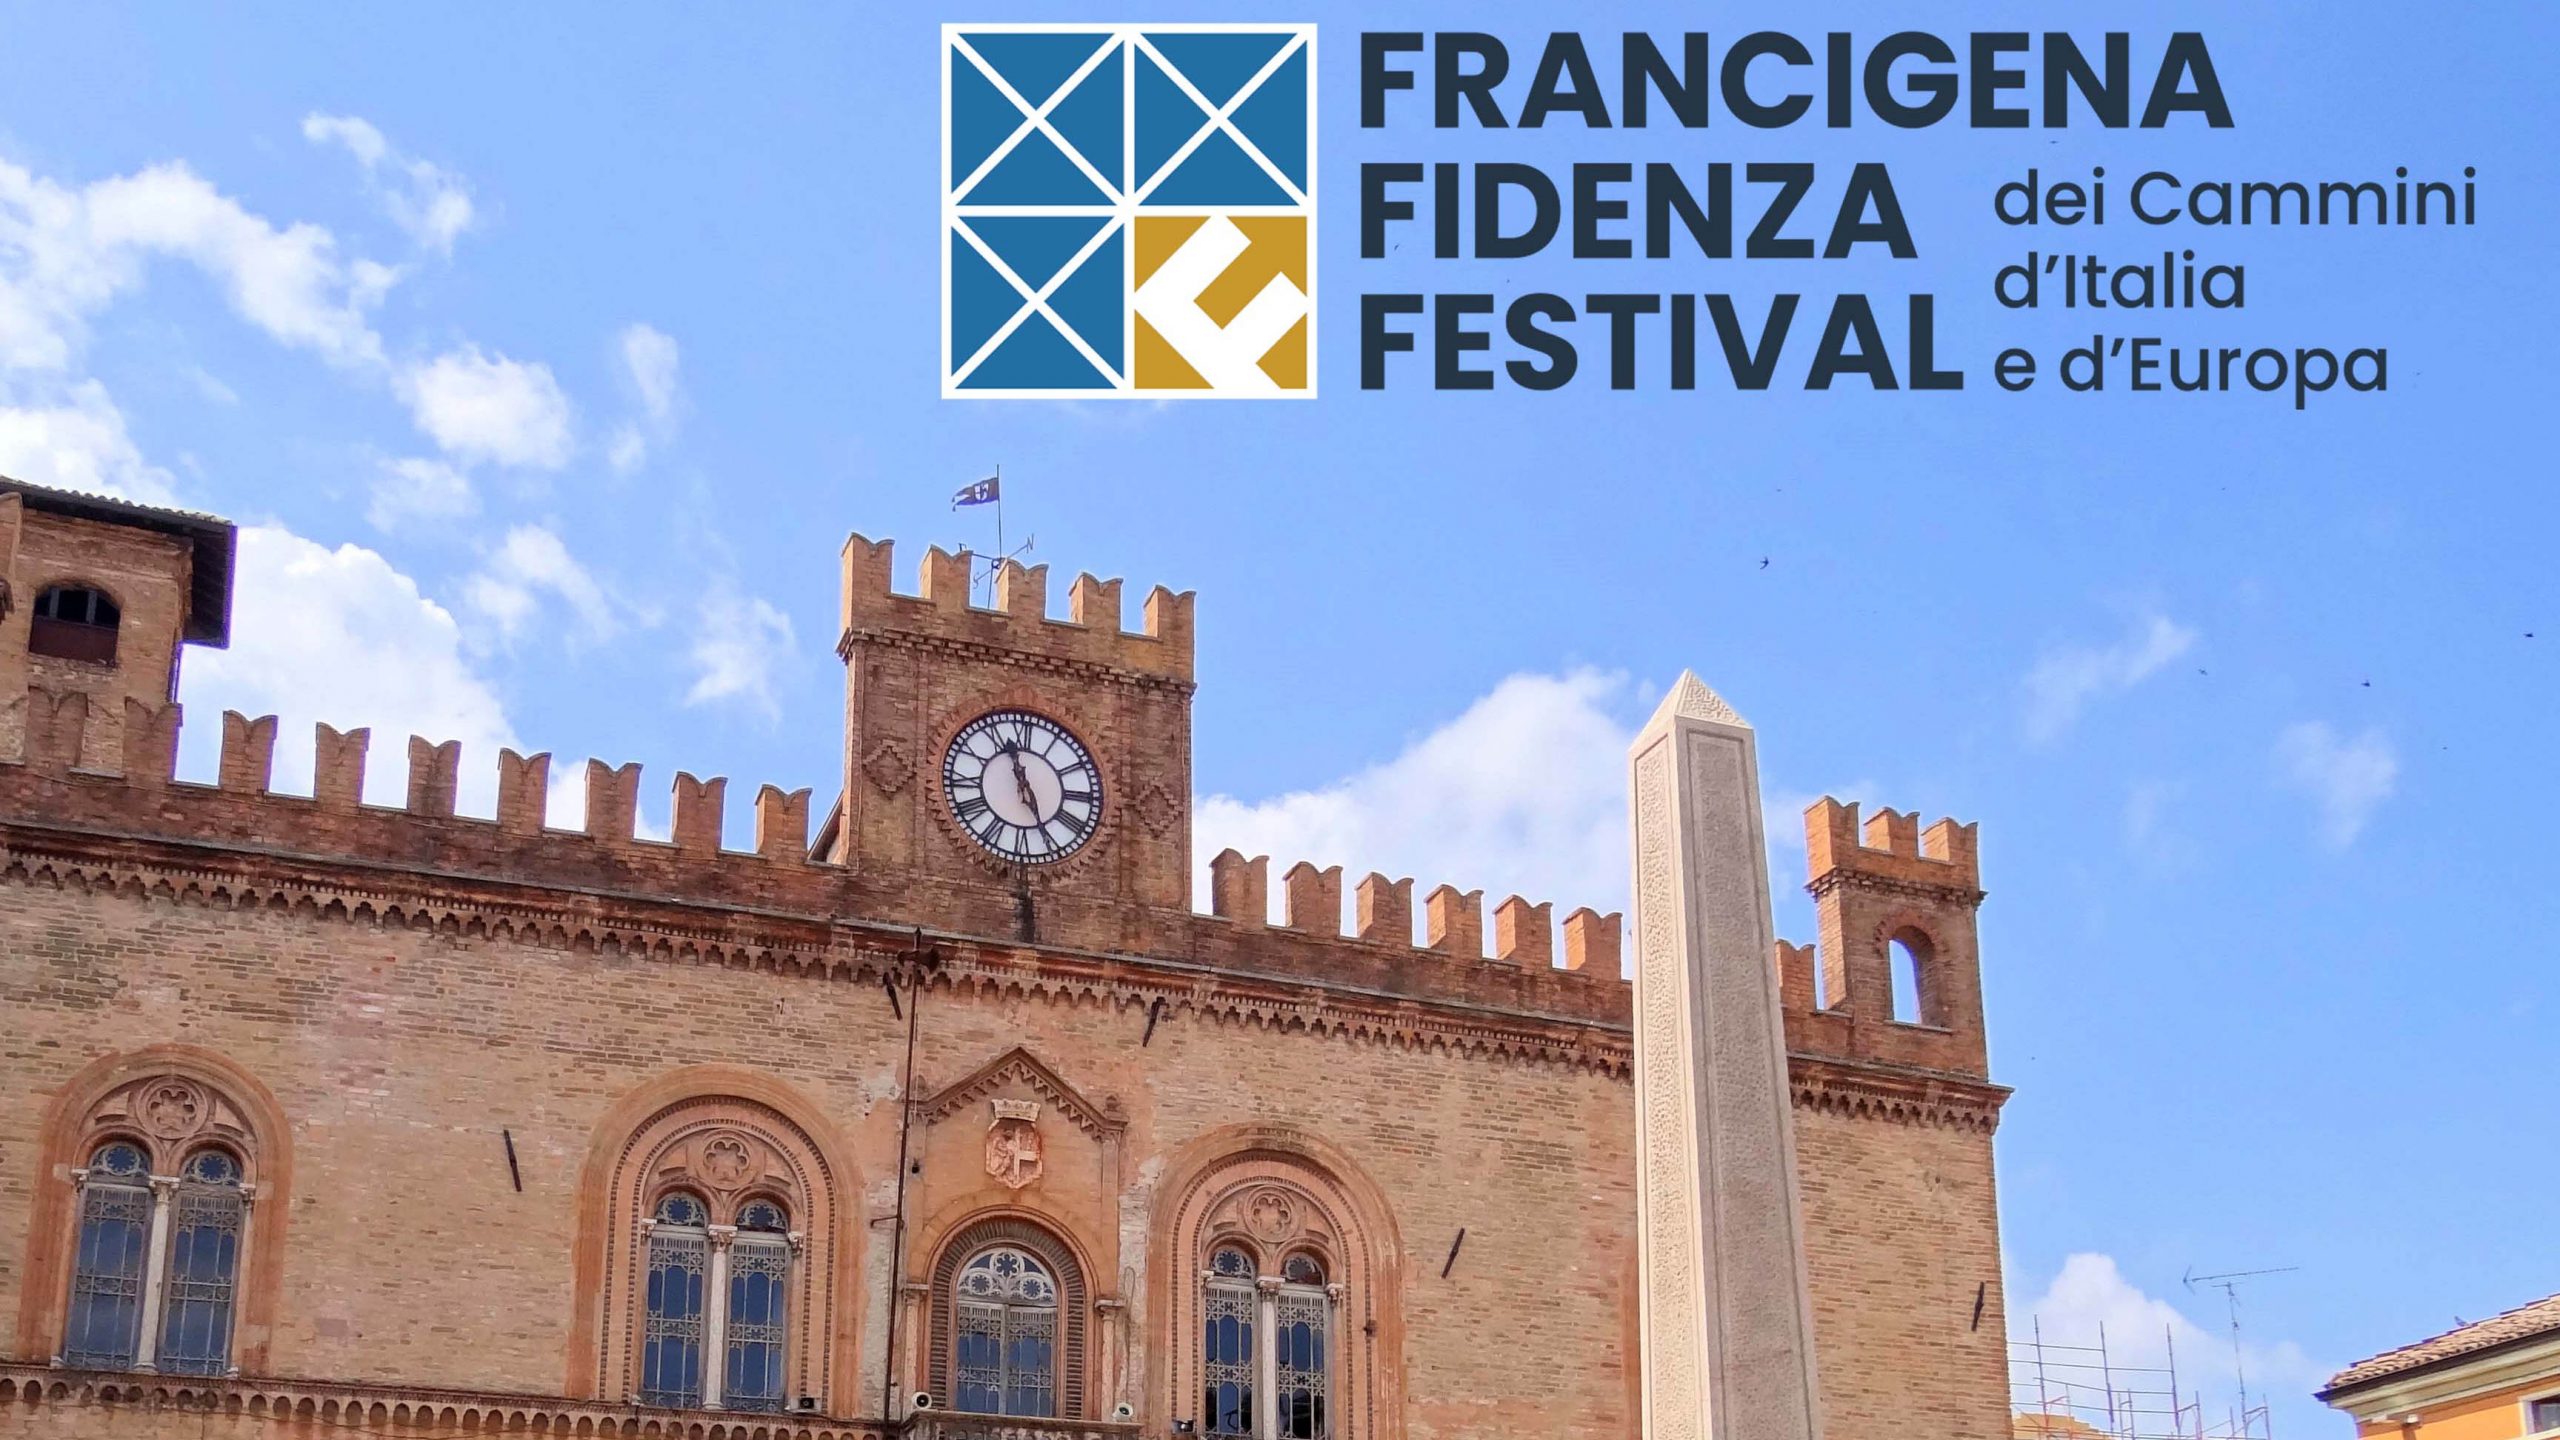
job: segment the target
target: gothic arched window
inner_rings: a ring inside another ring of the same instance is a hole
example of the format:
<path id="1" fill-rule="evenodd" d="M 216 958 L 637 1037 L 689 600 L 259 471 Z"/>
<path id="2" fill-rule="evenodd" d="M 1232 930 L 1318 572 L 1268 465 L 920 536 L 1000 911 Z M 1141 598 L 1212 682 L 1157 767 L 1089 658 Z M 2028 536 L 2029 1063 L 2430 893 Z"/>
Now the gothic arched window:
<path id="1" fill-rule="evenodd" d="M 763 1196 L 724 1201 L 679 1189 L 663 1195 L 645 1227 L 638 1399 L 647 1405 L 773 1412 L 788 1406 L 789 1291 L 796 1247 L 782 1202 Z M 704 1158 L 714 1178 L 739 1173 L 735 1162 L 745 1137 L 724 1134 L 707 1142 Z"/>
<path id="2" fill-rule="evenodd" d="M 572 1356 L 599 1395 L 670 1408 L 776 1412 L 827 1404 L 836 1337 L 831 1277 L 841 1264 L 836 1218 L 842 1187 L 833 1167 L 801 1126 L 769 1106 L 735 1095 L 699 1095 L 659 1107 L 611 1146 L 597 1201 L 604 1233 L 600 1286 L 587 1315 L 601 1344 L 591 1358 Z"/>
<path id="3" fill-rule="evenodd" d="M 937 1402 L 957 1412 L 1070 1420 L 1087 1418 L 1087 1315 L 1091 1302 L 1077 1255 L 1059 1236 L 1031 1219 L 1007 1215 L 984 1218 L 964 1226 L 934 1248 L 935 1262 L 929 1272 L 929 1387 Z"/>
<path id="4" fill-rule="evenodd" d="M 968 1413 L 1031 1417 L 1056 1416 L 1059 1289 L 1054 1275 L 1035 1255 L 1008 1245 L 984 1250 L 962 1267 L 954 1285 L 954 1360 L 953 1409 Z"/>
<path id="5" fill-rule="evenodd" d="M 785 1368 L 786 1302 L 791 1255 L 786 1212 L 776 1201 L 759 1198 L 740 1207 L 730 1258 L 724 1320 L 725 1379 L 723 1395 L 729 1409 L 777 1411 L 786 1407 Z"/>
<path id="6" fill-rule="evenodd" d="M 1254 1404 L 1258 1374 L 1257 1309 L 1254 1261 L 1244 1250 L 1223 1246 L 1213 1255 L 1204 1277 L 1202 1430 L 1209 1435 L 1252 1436 L 1257 1434 Z"/>
<path id="7" fill-rule="evenodd" d="M 639 1397 L 644 1404 L 690 1407 L 702 1403 L 702 1362 L 705 1339 L 705 1296 L 709 1266 L 708 1210 L 697 1197 L 678 1191 L 662 1197 L 647 1228 L 645 1306 Z"/>
<path id="8" fill-rule="evenodd" d="M 81 1196 L 75 1267 L 63 1348 L 63 1363 L 76 1368 L 123 1369 L 133 1365 L 139 1343 L 146 1256 L 154 1206 L 144 1153 L 138 1146 L 119 1140 L 100 1147 L 80 1174 Z"/>
<path id="9" fill-rule="evenodd" d="M 92 662 L 112 662 L 116 658 L 120 611 L 115 602 L 101 590 L 79 585 L 55 585 L 40 591 L 33 608 L 29 641 L 32 654 Z"/>
<path id="10" fill-rule="evenodd" d="M 239 1256 L 246 1217 L 242 1167 L 236 1158 L 220 1148 L 205 1148 L 193 1153 L 182 1166 L 171 1204 L 159 1367 L 163 1372 L 196 1375 L 221 1375 L 229 1368 Z"/>
<path id="11" fill-rule="evenodd" d="M 1393 1275 L 1392 1219 L 1370 1184 L 1316 1141 L 1266 1130 L 1269 1145 L 1177 1163 L 1165 1182 L 1172 1198 L 1159 1237 L 1171 1269 L 1171 1304 L 1165 1317 L 1171 1417 L 1201 1434 L 1250 1440 L 1398 1440 L 1402 1431 L 1393 1354 L 1379 1336 L 1400 1333 Z"/>
<path id="12" fill-rule="evenodd" d="M 1264 1273 L 1248 1243 L 1234 1240 L 1218 1243 L 1202 1271 L 1201 1346 L 1201 1427 L 1204 1434 L 1274 1440 L 1331 1440 L 1330 1406 L 1335 1309 L 1341 1293 L 1328 1287 L 1326 1261 L 1310 1251 L 1296 1251 L 1281 1261 L 1276 1275 Z M 1266 1215 L 1276 1213 L 1277 1199 L 1256 1197 Z"/>
<path id="13" fill-rule="evenodd" d="M 65 1366 L 209 1376 L 231 1374 L 250 1209 L 255 1193 L 250 1166 L 254 1142 L 247 1122 L 227 1099 L 186 1075 L 163 1074 L 117 1088 L 90 1109 L 86 1164 L 72 1172 L 77 1194 L 60 1357 Z"/>

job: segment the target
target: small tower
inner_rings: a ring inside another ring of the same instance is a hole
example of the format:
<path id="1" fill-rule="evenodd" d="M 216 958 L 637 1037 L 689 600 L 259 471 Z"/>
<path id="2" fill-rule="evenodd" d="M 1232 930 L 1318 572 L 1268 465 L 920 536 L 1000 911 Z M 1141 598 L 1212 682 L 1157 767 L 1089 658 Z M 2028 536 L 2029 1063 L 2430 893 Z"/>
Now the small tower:
<path id="1" fill-rule="evenodd" d="M 1776 963 L 1789 1056 L 1826 1434 L 1900 1436 L 1907 1440 L 1970 1440 L 2007 1433 L 2009 1396 L 1993 1137 L 2008 1090 L 1989 1081 L 1976 923 L 1981 891 L 1976 826 L 1943 819 L 1923 830 L 1916 815 L 1881 809 L 1861 825 L 1858 806 L 1822 798 L 1805 813 L 1811 894 L 1818 905 L 1819 947 L 1777 944 Z M 1914 1006 L 1896 1016 L 1894 967 L 1907 964 Z"/>
<path id="2" fill-rule="evenodd" d="M 49 734 L 77 738 L 77 753 L 58 757 L 66 766 L 119 769 L 128 707 L 155 718 L 175 700 L 184 645 L 227 645 L 235 536 L 231 523 L 211 516 L 32 485 L 0 476 L 0 761 L 22 759 L 31 706 L 46 706 Z"/>
<path id="3" fill-rule="evenodd" d="M 1823 1010 L 1848 1018 L 1846 1056 L 1887 1061 L 1983 1079 L 1988 1073 L 1975 914 L 1982 900 L 1975 825 L 1941 819 L 1922 833 L 1917 814 L 1881 809 L 1861 826 L 1859 807 L 1825 797 L 1806 811 L 1810 891 L 1818 904 Z M 1907 964 L 1906 988 L 1916 990 L 1916 1013 L 1896 1019 L 1896 964 Z"/>

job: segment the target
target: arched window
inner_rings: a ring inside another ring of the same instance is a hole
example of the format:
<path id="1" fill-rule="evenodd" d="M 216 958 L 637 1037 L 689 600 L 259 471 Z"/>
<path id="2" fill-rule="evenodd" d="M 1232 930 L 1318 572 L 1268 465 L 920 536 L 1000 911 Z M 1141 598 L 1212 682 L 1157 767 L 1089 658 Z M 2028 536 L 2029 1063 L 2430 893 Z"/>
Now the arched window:
<path id="1" fill-rule="evenodd" d="M 119 1140 L 100 1147 L 80 1174 L 81 1198 L 76 1257 L 63 1350 L 63 1363 L 78 1369 L 125 1369 L 133 1365 L 139 1344 L 147 1247 L 154 1207 L 144 1153 L 137 1145 Z"/>
<path id="2" fill-rule="evenodd" d="M 1254 1261 L 1243 1249 L 1222 1246 L 1212 1257 L 1204 1277 L 1202 1426 L 1207 1435 L 1248 1436 L 1257 1435 L 1254 1401 L 1258 1373 L 1257 1316 Z"/>
<path id="3" fill-rule="evenodd" d="M 1055 1234 L 1029 1218 L 1002 1215 L 965 1223 L 934 1247 L 927 1294 L 930 1305 L 928 1387 L 939 1403 L 958 1412 L 1070 1420 L 1090 1418 L 1086 1410 L 1088 1288 L 1074 1251 Z"/>
<path id="4" fill-rule="evenodd" d="M 1009 1245 L 986 1249 L 962 1267 L 954 1285 L 954 1378 L 951 1407 L 966 1413 L 1045 1418 L 1057 1415 L 1057 1368 L 1059 1291 L 1055 1276 L 1035 1255 Z"/>
<path id="5" fill-rule="evenodd" d="M 1911 1024 L 1931 1023 L 1926 966 L 1927 941 L 1914 933 L 1904 933 L 1888 940 L 1888 963 L 1891 991 L 1891 1017 L 1896 1023 Z"/>
<path id="6" fill-rule="evenodd" d="M 596 1208 L 587 1222 L 602 1228 L 596 1283 L 581 1295 L 581 1320 L 597 1349 L 572 1351 L 573 1380 L 597 1396 L 659 1407 L 775 1412 L 828 1405 L 839 1334 L 832 1279 L 842 1263 L 837 1215 L 846 1183 L 803 1126 L 768 1104 L 736 1094 L 697 1094 L 635 1111 L 629 1129 L 607 1128 L 589 1170 Z"/>
<path id="7" fill-rule="evenodd" d="M 170 1208 L 169 1251 L 159 1367 L 164 1372 L 195 1375 L 222 1375 L 229 1367 L 238 1263 L 245 1218 L 239 1160 L 220 1148 L 206 1148 L 192 1154 L 182 1167 Z"/>
<path id="8" fill-rule="evenodd" d="M 103 592 L 86 586 L 56 585 L 40 591 L 31 616 L 30 649 L 33 654 L 91 662 L 112 662 L 116 657 L 120 612 L 115 602 Z"/>
<path id="9" fill-rule="evenodd" d="M 647 1226 L 645 1315 L 639 1398 L 644 1404 L 691 1407 L 702 1403 L 702 1362 L 705 1337 L 705 1295 L 709 1265 L 708 1210 L 697 1197 L 677 1191 L 662 1198 Z"/>
<path id="10" fill-rule="evenodd" d="M 1302 1252 L 1283 1261 L 1281 1282 L 1273 1292 L 1273 1357 L 1276 1433 L 1280 1440 L 1327 1440 L 1330 1434 L 1327 1413 L 1333 1309 L 1326 1285 L 1326 1269 L 1319 1258 Z"/>
<path id="11" fill-rule="evenodd" d="M 253 1188 L 245 1160 L 248 1129 L 228 1102 L 185 1075 L 162 1075 L 124 1087 L 94 1108 L 92 1126 L 110 1132 L 91 1146 L 87 1165 L 73 1173 L 78 1192 L 72 1265 L 60 1354 L 65 1366 L 209 1376 L 232 1373 L 240 1282 Z"/>
<path id="12" fill-rule="evenodd" d="M 786 1403 L 785 1368 L 786 1303 L 791 1253 L 786 1212 L 778 1202 L 758 1198 L 741 1207 L 730 1258 L 724 1324 L 725 1368 L 724 1399 L 730 1409 L 779 1412 Z"/>
<path id="13" fill-rule="evenodd" d="M 1330 1409 L 1333 1338 L 1339 1291 L 1328 1286 L 1324 1258 L 1303 1249 L 1285 1256 L 1276 1275 L 1264 1274 L 1246 1242 L 1219 1243 L 1202 1271 L 1202 1433 L 1270 1440 L 1331 1440 Z M 1263 1216 L 1279 1216 L 1283 1197 L 1276 1191 L 1255 1198 Z M 1271 1397 L 1267 1405 L 1257 1403 L 1257 1396 Z"/>
<path id="14" fill-rule="evenodd" d="M 645 1229 L 638 1400 L 647 1405 L 773 1412 L 788 1408 L 789 1294 L 796 1242 L 781 1202 L 762 1196 L 726 1203 L 727 1223 L 714 1223 L 720 1201 L 677 1189 L 660 1198 Z M 734 1173 L 736 1135 L 712 1139 L 706 1156 L 715 1174 Z"/>
<path id="15" fill-rule="evenodd" d="M 1261 1126 L 1254 1135 L 1264 1145 L 1221 1154 L 1206 1147 L 1173 1163 L 1165 1182 L 1171 1197 L 1157 1241 L 1168 1258 L 1165 1318 L 1171 1418 L 1204 1435 L 1269 1440 L 1398 1440 L 1402 1433 L 1395 1351 L 1379 1337 L 1400 1334 L 1391 1216 L 1370 1184 L 1318 1140 Z"/>

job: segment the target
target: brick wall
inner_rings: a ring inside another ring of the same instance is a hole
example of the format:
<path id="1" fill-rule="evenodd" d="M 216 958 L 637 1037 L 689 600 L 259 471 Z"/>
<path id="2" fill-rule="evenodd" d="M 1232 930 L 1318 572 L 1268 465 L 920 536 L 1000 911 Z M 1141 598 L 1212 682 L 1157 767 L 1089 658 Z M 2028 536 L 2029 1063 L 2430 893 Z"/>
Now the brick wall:
<path id="1" fill-rule="evenodd" d="M 1 1044 L 0 1177 L 0 1317 L 17 1315 L 44 1100 L 94 1056 L 170 1041 L 213 1048 L 265 1081 L 292 1124 L 294 1171 L 289 1220 L 269 1369 L 279 1376 L 558 1395 L 569 1345 L 578 1175 L 608 1106 L 652 1077 L 688 1063 L 744 1064 L 780 1077 L 830 1116 L 855 1152 L 863 1219 L 890 1213 L 903 1034 L 876 982 L 781 975 L 392 929 L 261 907 L 245 911 L 31 883 L 12 875 L 0 919 L 0 1005 L 14 1018 Z M 1161 1158 L 1217 1127 L 1260 1122 L 1314 1130 L 1355 1161 L 1385 1194 L 1403 1241 L 1406 1435 L 1423 1440 L 1488 1434 L 1618 1438 L 1629 1431 L 1618 1345 L 1633 1173 L 1623 1080 L 1588 1071 L 1452 1056 L 1179 1013 L 1142 1049 L 1143 1010 L 990 988 L 928 992 L 919 1029 L 920 1093 L 1020 1044 L 1089 1096 L 1116 1096 L 1127 1112 L 1125 1207 L 1144 1214 Z M 908 1215 L 926 1217 L 986 1185 L 975 1149 L 983 1120 L 927 1137 Z M 832 1398 L 837 1412 L 875 1409 L 888 1270 L 884 1233 L 865 1227 L 858 1317 L 862 1380 Z M 1022 1197 L 1083 1233 L 1108 1210 L 1093 1173 L 1062 1166 Z M 1134 1313 L 1142 1372 L 1152 1358 L 1155 1317 Z M 511 1189 L 500 1129 L 512 1132 L 526 1188 Z M 1448 1279 L 1438 1269 L 1460 1226 L 1468 1239 Z M 1120 1261 L 1143 1274 L 1144 1225 Z M 1141 1390 L 1152 1422 L 1164 1398 Z"/>

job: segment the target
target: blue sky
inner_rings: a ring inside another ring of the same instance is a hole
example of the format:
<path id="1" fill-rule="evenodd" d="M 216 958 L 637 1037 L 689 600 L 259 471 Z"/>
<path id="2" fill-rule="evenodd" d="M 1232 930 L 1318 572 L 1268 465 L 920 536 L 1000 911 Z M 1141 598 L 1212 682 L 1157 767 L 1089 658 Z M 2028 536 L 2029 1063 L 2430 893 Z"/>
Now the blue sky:
<path id="1" fill-rule="evenodd" d="M 2013 1313 L 2158 1329 L 2165 1304 L 2219 1335 L 2220 1297 L 2182 1290 L 2181 1274 L 2297 1265 L 2244 1291 L 2254 1373 L 2278 1388 L 2287 1433 L 2344 1433 L 2305 1393 L 2330 1366 L 2560 1288 L 2509 1253 L 2560 1177 L 2543 1110 L 2560 991 L 2541 936 L 2558 917 L 2540 861 L 2560 618 L 2547 435 L 2554 221 L 2549 5 L 2482 5 L 2444 14 L 2334 2 L 2083 6 L 2137 33 L 2137 70 L 2178 25 L 2205 30 L 2238 119 L 2229 132 L 1747 131 L 1434 135 L 1409 110 L 1386 132 L 1355 129 L 1357 30 L 1482 25 L 1473 6 L 1252 10 L 1322 24 L 1322 399 L 1310 404 L 966 404 L 936 398 L 936 25 L 946 19 L 1122 18 L 1066 9 L 696 12 L 656 6 L 201 13 L 13 6 L 0 56 L 0 470 L 214 508 L 250 524 L 237 649 L 192 662 L 190 765 L 223 704 L 463 737 L 482 757 L 498 742 L 646 763 L 656 823 L 675 768 L 832 790 L 834 551 L 848 528 L 921 546 L 989 537 L 945 497 L 999 462 L 1037 560 L 1201 592 L 1196 772 L 1203 838 L 1607 908 L 1623 890 L 1616 746 L 1677 671 L 1693 666 L 1760 726 L 1773 810 L 1825 792 L 1982 822 L 1994 1070 L 2018 1091 L 2000 1138 Z M 2481 174 L 2475 229 L 2176 232 L 2208 258 L 2250 266 L 2246 311 L 2104 323 L 2206 343 L 2391 347 L 2391 393 L 2314 398 L 1992 392 L 1988 359 L 2008 343 L 2057 350 L 2099 323 L 1992 307 L 1990 273 L 2032 246 L 2147 259 L 2161 241 L 2134 227 L 2025 235 L 1989 218 L 2001 180 L 2098 166 L 2245 180 Z M 1432 392 L 1357 390 L 1358 292 L 1510 288 L 1938 293 L 1941 354 L 1972 372 L 1962 395 Z M 1357 258 L 1356 167 L 1364 159 L 1884 160 L 1919 240 L 1916 261 L 1445 264 Z M 2044 6 L 1898 4 L 1524 11 L 1500 27 L 1523 69 L 1544 30 L 2041 28 Z M 1811 938 L 1791 820 L 1772 825 L 1782 932 Z"/>

